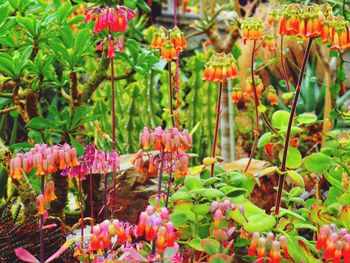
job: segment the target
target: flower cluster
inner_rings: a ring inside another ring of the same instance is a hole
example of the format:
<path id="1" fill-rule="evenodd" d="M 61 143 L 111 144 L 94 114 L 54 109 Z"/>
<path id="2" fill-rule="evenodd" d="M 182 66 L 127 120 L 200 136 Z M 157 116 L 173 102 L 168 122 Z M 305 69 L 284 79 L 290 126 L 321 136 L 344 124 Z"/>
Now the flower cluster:
<path id="1" fill-rule="evenodd" d="M 318 236 L 316 245 L 316 249 L 320 250 L 324 249 L 323 259 L 328 260 L 332 259 L 334 263 L 340 263 L 343 256 L 344 259 L 344 263 L 350 263 L 350 235 L 347 229 L 343 228 L 336 233 L 336 228 L 334 224 L 331 225 L 323 225 Z"/>
<path id="2" fill-rule="evenodd" d="M 54 182 L 51 180 L 49 180 L 45 185 L 44 190 L 44 194 L 40 194 L 36 199 L 36 204 L 38 211 L 37 215 L 42 215 L 47 214 L 47 211 L 45 209 L 45 205 L 49 204 L 52 201 L 57 199 L 55 192 Z"/>
<path id="3" fill-rule="evenodd" d="M 322 37 L 322 42 L 332 42 L 331 49 L 336 49 L 338 50 L 348 48 L 350 45 L 349 22 L 342 17 L 338 16 L 333 16 L 331 7 L 328 4 L 307 6 L 302 4 L 291 4 L 286 6 L 282 13 L 282 17 L 280 23 L 280 34 L 287 35 L 293 35 L 302 38 L 311 38 Z"/>
<path id="4" fill-rule="evenodd" d="M 275 38 L 271 33 L 267 33 L 265 34 L 264 35 L 262 41 L 262 47 L 266 48 L 271 52 L 277 51 L 276 50 L 276 45 Z"/>
<path id="5" fill-rule="evenodd" d="M 282 258 L 281 253 L 281 247 L 283 251 L 283 257 L 287 260 L 289 257 L 288 246 L 288 242 L 286 236 L 280 236 L 278 240 L 271 232 L 266 235 L 266 237 L 262 236 L 261 237 L 259 233 L 255 232 L 252 235 L 250 246 L 248 250 L 248 256 L 257 256 L 258 260 L 263 259 L 268 255 L 270 263 L 280 263 Z"/>
<path id="6" fill-rule="evenodd" d="M 135 226 L 128 223 L 119 221 L 118 219 L 111 220 L 113 221 L 108 220 L 104 220 L 102 223 L 98 224 L 93 227 L 93 232 L 91 237 L 90 248 L 93 251 L 98 251 L 98 253 L 102 253 L 103 250 L 111 248 L 112 244 L 111 238 L 115 237 L 117 238 L 117 242 L 121 243 L 130 242 L 132 241 L 132 235 L 135 230 Z"/>
<path id="7" fill-rule="evenodd" d="M 243 93 L 240 87 L 236 86 L 235 86 L 232 91 L 232 102 L 234 103 L 238 103 L 242 101 L 243 97 Z"/>
<path id="8" fill-rule="evenodd" d="M 174 247 L 177 238 L 175 234 L 174 224 L 169 221 L 169 210 L 165 207 L 160 208 L 159 206 L 154 207 L 149 204 L 145 211 L 141 212 L 138 223 L 137 228 L 137 236 L 140 237 L 144 236 L 147 241 L 156 240 L 156 247 L 158 253 L 162 253 L 168 247 Z"/>
<path id="9" fill-rule="evenodd" d="M 45 144 L 36 144 L 31 150 L 25 153 L 20 153 L 14 158 L 10 159 L 10 176 L 15 179 L 20 179 L 24 173 L 28 173 L 31 172 L 32 168 L 36 168 L 36 174 L 41 176 L 51 174 L 57 171 L 57 170 L 61 170 L 67 167 L 73 167 L 79 164 L 77 157 L 76 149 L 67 144 L 61 145 L 48 146 Z"/>
<path id="10" fill-rule="evenodd" d="M 186 40 L 184 34 L 179 28 L 175 26 L 173 29 L 167 30 L 166 29 L 162 27 L 157 30 L 154 34 L 151 44 L 151 47 L 160 50 L 162 59 L 169 61 L 176 60 L 179 53 L 183 52 L 184 50 L 187 46 Z"/>
<path id="11" fill-rule="evenodd" d="M 274 106 L 278 105 L 278 99 L 276 91 L 272 86 L 270 86 L 268 87 L 267 98 L 271 105 L 276 105 Z"/>
<path id="12" fill-rule="evenodd" d="M 91 143 L 86 146 L 84 155 L 79 158 L 79 165 L 72 167 L 68 167 L 62 171 L 62 175 L 66 176 L 67 175 L 73 178 L 78 177 L 81 179 L 85 179 L 86 175 L 90 173 L 108 173 L 111 169 L 120 170 L 120 159 L 118 153 L 114 151 L 107 153 L 103 151 L 98 151 L 96 146 Z"/>
<path id="13" fill-rule="evenodd" d="M 207 63 L 206 63 L 203 75 L 203 80 L 211 81 L 216 82 L 222 82 L 236 78 L 238 75 L 238 73 L 236 65 L 236 61 L 231 53 L 229 54 L 221 53 L 217 53 L 213 55 L 212 55 Z"/>
<path id="14" fill-rule="evenodd" d="M 261 79 L 258 75 L 255 75 L 254 77 L 254 81 L 255 87 L 258 97 L 259 98 L 260 98 L 264 89 L 264 87 L 263 83 Z M 246 80 L 246 85 L 245 94 L 249 96 L 254 95 L 254 89 L 252 79 L 251 77 Z"/>
<path id="15" fill-rule="evenodd" d="M 269 13 L 267 20 L 267 22 L 270 26 L 277 25 L 279 23 L 281 14 L 279 13 L 281 12 L 277 11 L 273 10 L 273 11 Z"/>
<path id="16" fill-rule="evenodd" d="M 84 22 L 94 21 L 94 32 L 99 33 L 106 29 L 110 32 L 125 32 L 128 26 L 127 21 L 132 19 L 136 16 L 134 12 L 130 9 L 124 6 L 118 6 L 116 7 L 96 7 L 86 10 L 85 14 L 85 18 Z"/>
<path id="17" fill-rule="evenodd" d="M 109 33 L 108 38 L 104 38 L 96 47 L 97 50 L 102 51 L 105 43 L 108 42 L 107 47 L 107 58 L 114 58 L 116 53 L 115 46 L 116 45 L 119 51 L 123 50 L 122 46 L 116 38 L 111 35 L 111 33 L 116 32 L 125 32 L 128 26 L 127 21 L 135 18 L 135 13 L 130 9 L 124 6 L 119 6 L 115 7 L 103 7 L 105 8 L 97 7 L 91 8 L 85 11 L 85 18 L 84 22 L 94 21 L 94 33 L 100 33 L 107 28 Z"/>
<path id="18" fill-rule="evenodd" d="M 230 211 L 234 211 L 236 209 L 236 205 L 229 200 L 230 199 L 225 199 L 223 202 L 213 201 L 210 208 L 211 213 L 215 213 L 214 216 L 214 229 L 218 229 L 220 222 L 222 219 L 223 215 L 227 216 Z"/>
<path id="19" fill-rule="evenodd" d="M 133 158 L 131 162 L 139 173 L 144 174 L 144 162 L 143 156 L 149 156 L 149 163 L 147 171 L 150 174 L 156 174 L 162 162 L 163 162 L 163 170 L 170 174 L 172 171 L 175 175 L 175 178 L 187 175 L 189 160 L 189 155 L 185 152 L 192 147 L 192 139 L 187 130 L 180 131 L 175 127 L 173 127 L 168 130 L 163 130 L 161 126 L 153 130 L 146 127 L 140 134 L 139 139 L 139 145 L 141 149 L 138 152 Z M 152 149 L 160 151 L 163 156 L 155 155 L 148 151 Z"/>
<path id="20" fill-rule="evenodd" d="M 246 44 L 247 40 L 261 40 L 263 37 L 263 32 L 264 28 L 263 23 L 262 21 L 254 17 L 250 18 L 249 18 L 243 21 L 241 27 L 243 35 L 243 43 Z"/>

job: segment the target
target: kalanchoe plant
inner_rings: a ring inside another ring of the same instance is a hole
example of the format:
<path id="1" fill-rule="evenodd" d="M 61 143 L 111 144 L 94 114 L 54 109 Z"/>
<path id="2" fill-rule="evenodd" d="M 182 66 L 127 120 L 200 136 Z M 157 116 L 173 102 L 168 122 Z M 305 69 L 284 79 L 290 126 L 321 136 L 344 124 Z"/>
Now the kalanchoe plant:
<path id="1" fill-rule="evenodd" d="M 115 71 L 114 67 L 115 47 L 115 43 L 118 47 L 120 52 L 123 48 L 113 35 L 114 32 L 122 33 L 126 31 L 128 26 L 127 21 L 135 18 L 135 13 L 130 9 L 124 6 L 118 6 L 116 7 L 96 7 L 89 9 L 85 12 L 85 18 L 84 22 L 94 21 L 94 33 L 100 33 L 106 30 L 108 31 L 108 37 L 107 39 L 108 43 L 107 56 L 110 60 L 111 72 L 111 87 L 112 109 L 112 149 L 114 153 L 116 150 L 116 126 L 115 91 L 115 76 L 114 78 Z M 115 192 L 116 182 L 116 167 L 112 166 L 113 174 L 113 189 Z M 103 46 L 106 39 L 103 39 L 97 47 L 98 50 L 103 50 Z"/>
<path id="2" fill-rule="evenodd" d="M 179 70 L 179 59 L 180 53 L 186 49 L 187 45 L 185 37 L 183 32 L 177 27 L 175 22 L 174 28 L 168 30 L 163 27 L 161 27 L 155 32 L 151 43 L 151 47 L 155 49 L 159 49 L 161 53 L 161 58 L 168 62 L 169 86 L 169 108 L 172 121 L 172 126 L 175 126 L 175 116 L 176 118 L 176 126 L 179 127 L 180 123 L 179 114 L 181 103 L 180 97 Z M 177 106 L 176 116 L 174 115 L 173 106 L 173 95 L 174 91 L 173 86 L 173 81 L 171 63 L 174 60 L 176 60 L 176 81 L 175 90 L 177 95 L 177 99 L 176 108 Z M 176 17 L 176 11 L 173 16 Z M 176 9 L 175 5 L 174 7 L 175 11 Z"/>
<path id="3" fill-rule="evenodd" d="M 161 195 L 161 187 L 163 172 L 166 172 L 169 176 L 166 197 L 166 207 L 168 203 L 172 174 L 177 178 L 185 176 L 187 173 L 189 161 L 189 155 L 185 152 L 192 147 L 192 139 L 187 130 L 180 131 L 176 128 L 171 128 L 168 130 L 163 130 L 161 126 L 153 130 L 148 129 L 150 128 L 145 127 L 139 138 L 139 146 L 141 148 L 131 161 L 135 165 L 136 169 L 140 174 L 144 173 L 143 160 L 144 156 L 149 157 L 149 165 L 147 172 L 151 174 L 158 174 L 158 192 L 157 190 L 158 199 Z M 151 149 L 161 152 L 159 154 L 155 155 L 150 152 Z"/>
<path id="4" fill-rule="evenodd" d="M 236 65 L 236 61 L 231 53 L 229 54 L 221 53 L 217 53 L 210 57 L 209 61 L 206 63 L 203 75 L 203 80 L 215 82 L 219 83 L 218 99 L 217 103 L 216 120 L 212 150 L 212 158 L 216 158 L 216 150 L 218 134 L 219 127 L 219 123 L 221 111 L 221 100 L 223 88 L 223 85 L 229 80 L 236 78 L 238 73 Z M 211 176 L 215 175 L 214 174 L 214 162 L 211 167 Z"/>
<path id="5" fill-rule="evenodd" d="M 40 215 L 40 263 L 46 262 L 45 260 L 44 227 L 44 222 L 48 215 L 47 211 L 45 209 L 45 205 L 56 199 L 53 180 L 48 181 L 45 186 L 45 176 L 68 167 L 74 167 L 80 164 L 77 157 L 76 149 L 67 144 L 50 146 L 43 144 L 36 144 L 31 150 L 25 153 L 19 153 L 17 156 L 10 160 L 10 176 L 19 181 L 24 173 L 29 173 L 34 167 L 36 171 L 36 175 L 41 176 L 41 194 L 36 198 L 36 203 L 38 210 L 38 215 Z M 19 257 L 24 254 L 32 255 L 29 252 L 22 248 L 18 252 Z"/>

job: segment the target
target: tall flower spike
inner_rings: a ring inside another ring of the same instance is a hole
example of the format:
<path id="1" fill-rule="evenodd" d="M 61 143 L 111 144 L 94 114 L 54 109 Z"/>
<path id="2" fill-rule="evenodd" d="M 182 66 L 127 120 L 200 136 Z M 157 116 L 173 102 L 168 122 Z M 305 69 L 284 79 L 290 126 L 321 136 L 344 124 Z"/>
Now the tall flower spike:
<path id="1" fill-rule="evenodd" d="M 237 67 L 236 66 L 236 61 L 231 53 L 229 54 L 221 53 L 217 53 L 213 55 L 212 55 L 207 63 L 206 63 L 203 75 L 203 80 L 211 81 L 216 82 L 223 82 L 232 79 L 236 78 L 238 75 Z"/>

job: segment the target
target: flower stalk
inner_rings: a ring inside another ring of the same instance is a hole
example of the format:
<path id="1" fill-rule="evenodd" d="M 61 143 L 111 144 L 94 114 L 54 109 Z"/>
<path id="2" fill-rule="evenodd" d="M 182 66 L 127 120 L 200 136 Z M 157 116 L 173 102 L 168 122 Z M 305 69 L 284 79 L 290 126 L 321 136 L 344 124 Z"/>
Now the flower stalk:
<path id="1" fill-rule="evenodd" d="M 310 38 L 305 52 L 298 81 L 296 88 L 295 95 L 293 101 L 286 133 L 286 137 L 284 147 L 282 160 L 280 170 L 282 173 L 279 177 L 278 187 L 276 200 L 275 205 L 275 214 L 278 215 L 280 207 L 281 201 L 282 192 L 284 183 L 285 175 L 284 173 L 286 170 L 287 153 L 288 151 L 291 132 L 291 129 L 294 117 L 299 96 L 301 91 L 301 87 L 306 67 L 306 64 L 308 60 L 313 40 L 313 38 Z"/>
<path id="2" fill-rule="evenodd" d="M 173 128 L 175 125 L 175 121 L 173 109 L 173 93 L 172 80 L 172 76 L 171 61 L 169 61 L 168 64 L 169 83 L 169 109 L 171 117 L 172 124 Z"/>
<path id="3" fill-rule="evenodd" d="M 216 154 L 216 149 L 218 133 L 219 124 L 221 112 L 221 101 L 224 82 L 220 82 L 219 87 L 217 104 L 216 117 L 215 129 L 213 141 L 212 152 L 212 157 L 215 158 Z M 211 177 L 213 177 L 214 173 L 215 161 L 211 166 Z"/>
<path id="4" fill-rule="evenodd" d="M 42 263 L 45 261 L 45 257 L 44 236 L 44 228 L 43 230 L 44 222 L 44 214 L 42 214 L 40 218 L 40 263 Z M 44 195 L 45 193 L 45 178 L 42 174 L 41 179 L 41 194 Z"/>
<path id="5" fill-rule="evenodd" d="M 251 73 L 252 85 L 254 93 L 255 113 L 255 120 L 254 139 L 253 145 L 252 147 L 248 162 L 245 167 L 244 172 L 246 172 L 247 171 L 249 167 L 255 152 L 257 145 L 259 134 L 259 109 L 258 111 L 259 105 L 259 99 L 255 83 L 254 76 L 254 66 L 255 54 L 256 44 L 256 40 L 253 40 L 253 46 L 251 58 Z"/>

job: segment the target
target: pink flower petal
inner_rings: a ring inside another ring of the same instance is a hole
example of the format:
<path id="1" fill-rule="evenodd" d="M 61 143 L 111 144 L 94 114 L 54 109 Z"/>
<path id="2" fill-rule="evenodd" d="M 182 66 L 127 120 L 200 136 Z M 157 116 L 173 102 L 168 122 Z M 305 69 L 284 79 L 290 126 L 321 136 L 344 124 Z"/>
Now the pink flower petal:
<path id="1" fill-rule="evenodd" d="M 30 252 L 23 248 L 18 248 L 14 250 L 17 257 L 21 260 L 25 262 L 34 263 L 40 263 L 40 261 L 33 256 Z"/>

